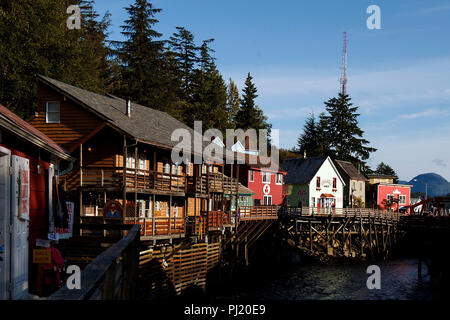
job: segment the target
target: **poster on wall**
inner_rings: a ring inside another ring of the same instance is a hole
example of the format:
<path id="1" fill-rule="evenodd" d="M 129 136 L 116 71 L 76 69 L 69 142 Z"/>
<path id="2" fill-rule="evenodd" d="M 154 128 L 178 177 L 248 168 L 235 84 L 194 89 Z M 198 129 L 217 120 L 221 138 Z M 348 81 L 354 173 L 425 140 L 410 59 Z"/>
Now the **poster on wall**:
<path id="1" fill-rule="evenodd" d="M 74 210 L 74 203 L 72 202 L 66 202 L 67 214 L 67 223 L 64 223 L 62 227 L 55 227 L 55 232 L 59 235 L 59 239 L 67 239 L 71 237 L 72 235 L 73 226 Z"/>
<path id="2" fill-rule="evenodd" d="M 64 213 L 61 215 L 54 212 L 53 219 L 53 226 L 49 228 L 48 239 L 51 240 L 67 239 L 72 237 L 74 216 L 74 202 L 65 202 L 65 210 L 60 210 Z"/>

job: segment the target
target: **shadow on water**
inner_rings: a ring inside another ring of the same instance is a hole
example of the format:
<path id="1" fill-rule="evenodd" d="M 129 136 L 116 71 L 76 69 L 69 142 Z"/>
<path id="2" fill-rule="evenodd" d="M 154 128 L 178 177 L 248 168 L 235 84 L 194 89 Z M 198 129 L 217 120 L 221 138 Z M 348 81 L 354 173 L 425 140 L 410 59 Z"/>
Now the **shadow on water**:
<path id="1" fill-rule="evenodd" d="M 417 260 L 409 258 L 398 258 L 390 261 L 332 263 L 302 262 L 274 268 L 273 266 L 250 270 L 245 276 L 234 282 L 216 298 L 221 299 L 236 299 L 303 300 L 431 300 L 440 298 L 438 291 L 433 289 L 428 276 L 418 279 L 417 270 Z M 381 289 L 368 289 L 366 283 L 368 278 L 367 267 L 373 264 L 380 266 L 381 280 Z M 428 270 L 424 269 L 423 274 Z"/>

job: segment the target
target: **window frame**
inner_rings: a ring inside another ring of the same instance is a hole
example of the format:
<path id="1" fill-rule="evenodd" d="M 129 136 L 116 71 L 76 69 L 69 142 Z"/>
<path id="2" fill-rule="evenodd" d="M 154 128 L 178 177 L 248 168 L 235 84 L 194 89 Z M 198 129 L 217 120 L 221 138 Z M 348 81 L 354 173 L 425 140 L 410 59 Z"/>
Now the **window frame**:
<path id="1" fill-rule="evenodd" d="M 249 178 L 248 176 L 249 182 L 254 182 L 254 170 L 250 169 L 249 172 Z"/>
<path id="2" fill-rule="evenodd" d="M 262 183 L 266 183 L 270 184 L 271 182 L 271 174 L 270 172 L 266 172 L 262 171 Z M 268 181 L 265 181 L 265 177 L 268 177 Z"/>
<path id="3" fill-rule="evenodd" d="M 316 179 L 316 188 L 320 188 L 321 180 L 320 176 L 317 176 Z"/>
<path id="4" fill-rule="evenodd" d="M 283 182 L 283 175 L 280 173 L 276 173 L 275 180 L 275 184 L 277 185 L 281 185 Z M 281 177 L 280 178 L 280 179 L 277 178 Z"/>
<path id="5" fill-rule="evenodd" d="M 46 101 L 46 123 L 51 124 L 59 124 L 61 120 L 61 102 L 59 101 Z M 48 118 L 49 112 L 49 104 L 58 104 L 58 112 L 52 111 L 49 113 L 57 113 L 58 115 L 58 120 L 56 121 L 49 121 L 49 116 Z"/>
<path id="6" fill-rule="evenodd" d="M 406 205 L 406 195 L 403 195 L 400 194 L 398 195 L 399 205 Z M 405 200 L 403 201 L 399 200 L 402 198 L 400 198 L 401 197 Z"/>
<path id="7" fill-rule="evenodd" d="M 263 205 L 268 206 L 272 205 L 272 195 L 263 195 Z M 270 204 L 266 203 L 266 199 L 270 199 Z"/>
<path id="8" fill-rule="evenodd" d="M 335 177 L 333 177 L 333 181 L 332 186 L 333 189 L 337 189 L 337 178 Z"/>

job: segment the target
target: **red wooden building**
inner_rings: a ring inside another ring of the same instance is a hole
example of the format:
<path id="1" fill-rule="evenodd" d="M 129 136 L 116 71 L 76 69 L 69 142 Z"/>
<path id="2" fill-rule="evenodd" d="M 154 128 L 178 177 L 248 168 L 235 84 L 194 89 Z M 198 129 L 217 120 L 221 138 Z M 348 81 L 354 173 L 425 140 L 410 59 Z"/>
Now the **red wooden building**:
<path id="1" fill-rule="evenodd" d="M 379 208 L 385 211 L 393 211 L 397 212 L 401 207 L 407 207 L 406 212 L 409 213 L 410 197 L 411 189 L 411 185 L 396 184 L 380 183 L 375 184 L 376 190 L 376 194 L 377 204 Z"/>
<path id="2" fill-rule="evenodd" d="M 50 217 L 54 216 L 54 205 L 56 200 L 55 187 L 55 174 L 61 169 L 67 168 L 74 159 L 52 140 L 47 136 L 27 123 L 8 109 L 0 105 L 0 299 L 18 299 L 27 294 L 29 290 L 33 293 L 36 282 L 36 265 L 32 265 L 32 251 L 36 246 L 36 239 L 47 239 L 50 228 Z"/>

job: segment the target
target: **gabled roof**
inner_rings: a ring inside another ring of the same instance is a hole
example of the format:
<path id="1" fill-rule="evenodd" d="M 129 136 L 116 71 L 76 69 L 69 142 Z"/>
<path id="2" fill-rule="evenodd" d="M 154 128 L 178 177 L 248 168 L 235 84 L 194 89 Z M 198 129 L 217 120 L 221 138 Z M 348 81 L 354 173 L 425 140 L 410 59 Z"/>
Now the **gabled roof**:
<path id="1" fill-rule="evenodd" d="M 341 160 L 334 160 L 337 166 L 337 167 L 341 168 L 344 172 L 351 180 L 366 181 L 367 181 L 367 178 L 357 170 L 355 166 L 350 162 L 345 161 Z"/>
<path id="2" fill-rule="evenodd" d="M 24 139 L 40 148 L 45 150 L 50 153 L 62 159 L 72 161 L 74 160 L 70 155 L 50 138 L 40 131 L 22 119 L 10 110 L 0 104 L 0 127 L 4 128 L 11 133 Z"/>
<path id="3" fill-rule="evenodd" d="M 284 179 L 286 184 L 309 184 L 311 180 L 320 168 L 327 158 L 325 155 L 321 157 L 309 157 L 305 159 L 286 159 L 282 165 L 282 169 L 287 172 L 287 174 Z"/>
<path id="4" fill-rule="evenodd" d="M 324 156 L 319 157 L 311 157 L 304 159 L 298 158 L 292 159 L 288 159 L 283 162 L 282 169 L 288 172 L 285 178 L 285 184 L 309 184 L 318 171 L 324 163 L 324 162 L 328 160 L 333 169 L 336 173 L 337 176 L 344 186 L 346 185 L 339 172 L 330 157 Z"/>
<path id="5" fill-rule="evenodd" d="M 164 112 L 137 104 L 131 102 L 131 117 L 126 116 L 126 100 L 110 95 L 103 95 L 88 91 L 38 74 L 38 80 L 50 87 L 89 110 L 110 124 L 132 137 L 144 142 L 158 146 L 163 147 L 171 148 L 177 145 L 179 141 L 171 141 L 171 135 L 174 130 L 182 128 L 188 130 L 193 138 L 193 129 Z"/>
<path id="6" fill-rule="evenodd" d="M 255 194 L 255 192 L 241 184 L 242 183 L 239 183 L 238 188 L 238 194 L 245 195 L 251 195 Z"/>

